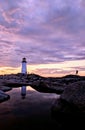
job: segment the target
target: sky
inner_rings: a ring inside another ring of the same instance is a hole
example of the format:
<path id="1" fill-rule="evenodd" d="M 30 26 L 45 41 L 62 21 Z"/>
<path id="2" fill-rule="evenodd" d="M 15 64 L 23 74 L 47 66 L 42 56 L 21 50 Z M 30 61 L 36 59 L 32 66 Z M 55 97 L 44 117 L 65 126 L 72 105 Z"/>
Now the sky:
<path id="1" fill-rule="evenodd" d="M 76 70 L 80 71 L 79 72 L 79 75 L 85 75 L 85 1 L 83 0 L 0 0 L 0 74 L 18 73 L 21 72 L 21 62 L 23 57 L 25 57 L 27 61 L 27 69 L 28 73 L 34 73 L 39 74 L 43 76 L 61 76 L 69 74 L 75 74 Z"/>

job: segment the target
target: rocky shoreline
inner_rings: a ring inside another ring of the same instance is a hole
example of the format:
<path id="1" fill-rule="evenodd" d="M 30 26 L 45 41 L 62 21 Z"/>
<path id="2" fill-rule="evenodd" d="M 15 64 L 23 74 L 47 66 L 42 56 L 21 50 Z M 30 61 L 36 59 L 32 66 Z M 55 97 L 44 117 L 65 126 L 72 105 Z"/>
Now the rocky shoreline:
<path id="1" fill-rule="evenodd" d="M 55 93 L 60 95 L 60 98 L 56 100 L 52 107 L 51 111 L 52 113 L 52 118 L 53 118 L 58 121 L 61 125 L 59 125 L 64 127 L 64 124 L 68 122 L 69 125 L 71 126 L 75 124 L 76 124 L 76 128 L 78 125 L 78 127 L 82 125 L 84 128 L 84 124 L 83 123 L 85 119 L 85 76 L 73 75 L 67 75 L 63 77 L 42 77 L 38 75 L 34 74 L 15 74 L 11 74 L 13 75 L 8 75 L 0 76 L 0 102 L 2 102 L 7 100 L 11 97 L 4 92 L 7 91 L 8 91 L 15 87 L 18 87 L 23 85 L 30 86 L 40 92 L 49 93 Z M 76 119 L 76 122 L 80 122 L 78 124 L 74 123 L 75 121 Z M 67 126 L 66 124 L 65 126 Z"/>
<path id="2" fill-rule="evenodd" d="M 17 74 L 1 75 L 0 76 L 0 90 L 4 92 L 8 91 L 15 87 L 18 87 L 23 85 L 28 86 L 30 86 L 40 92 L 49 93 L 54 93 L 62 95 L 61 94 L 65 91 L 63 90 L 67 89 L 70 84 L 80 82 L 85 81 L 85 76 L 73 75 L 68 75 L 61 77 L 43 77 L 39 75 L 33 74 L 23 74 L 19 73 Z M 0 100 L 1 102 L 1 97 Z"/>

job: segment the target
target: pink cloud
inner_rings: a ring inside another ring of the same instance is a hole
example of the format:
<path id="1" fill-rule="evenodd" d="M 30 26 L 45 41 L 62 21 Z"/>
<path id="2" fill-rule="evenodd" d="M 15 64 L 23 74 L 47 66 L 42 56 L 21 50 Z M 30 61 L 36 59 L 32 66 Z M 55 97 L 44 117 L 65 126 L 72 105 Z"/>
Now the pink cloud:
<path id="1" fill-rule="evenodd" d="M 14 2 L 10 0 L 9 1 L 1 0 L 0 1 L 0 14 L 1 12 L 0 19 L 0 41 L 1 49 L 0 53 L 1 57 L 5 59 L 5 60 L 0 63 L 0 65 L 9 66 L 18 66 L 20 61 L 23 56 L 27 57 L 27 59 L 30 63 L 28 64 L 37 64 L 44 63 L 44 64 L 60 62 L 65 61 L 77 60 L 78 59 L 80 60 L 85 59 L 84 55 L 85 55 L 84 50 L 85 52 L 85 42 L 84 44 L 85 38 L 85 25 L 84 21 L 85 17 L 84 12 L 82 5 L 82 1 L 81 3 L 80 0 L 75 1 L 71 0 L 68 1 L 64 0 L 42 0 L 44 1 L 38 0 L 23 0 L 19 1 L 15 0 Z"/>

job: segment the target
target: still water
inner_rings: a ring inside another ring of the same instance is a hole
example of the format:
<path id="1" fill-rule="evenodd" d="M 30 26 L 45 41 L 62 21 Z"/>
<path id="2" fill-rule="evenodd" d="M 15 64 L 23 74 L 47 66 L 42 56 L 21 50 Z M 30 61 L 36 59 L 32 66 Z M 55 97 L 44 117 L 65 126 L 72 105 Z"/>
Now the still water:
<path id="1" fill-rule="evenodd" d="M 10 99 L 7 101 L 0 103 L 0 128 L 1 130 L 5 130 L 7 129 L 11 130 L 22 129 L 20 130 L 30 129 L 30 130 L 35 128 L 36 129 L 43 130 L 52 129 L 56 127 L 57 129 L 57 124 L 55 120 L 51 118 L 51 108 L 56 99 L 60 96 L 55 94 L 49 93 L 41 93 L 33 89 L 29 86 L 26 87 L 24 86 L 25 87 L 13 88 L 11 91 L 5 92 L 10 95 Z"/>

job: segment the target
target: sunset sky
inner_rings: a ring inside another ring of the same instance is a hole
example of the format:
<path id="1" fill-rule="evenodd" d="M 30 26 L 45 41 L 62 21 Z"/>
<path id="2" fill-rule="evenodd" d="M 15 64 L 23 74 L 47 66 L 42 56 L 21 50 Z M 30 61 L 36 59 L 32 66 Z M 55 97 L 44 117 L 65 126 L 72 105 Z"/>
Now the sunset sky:
<path id="1" fill-rule="evenodd" d="M 21 61 L 24 56 L 27 60 L 27 69 L 29 73 L 34 73 L 39 74 L 43 76 L 62 76 L 68 74 L 75 74 L 75 70 L 79 70 L 79 75 L 85 75 L 85 0 L 0 0 L 0 74 L 17 73 L 21 72 Z"/>

